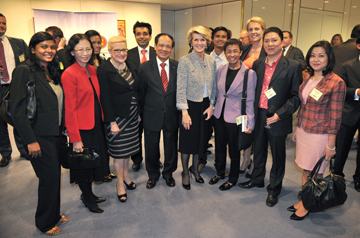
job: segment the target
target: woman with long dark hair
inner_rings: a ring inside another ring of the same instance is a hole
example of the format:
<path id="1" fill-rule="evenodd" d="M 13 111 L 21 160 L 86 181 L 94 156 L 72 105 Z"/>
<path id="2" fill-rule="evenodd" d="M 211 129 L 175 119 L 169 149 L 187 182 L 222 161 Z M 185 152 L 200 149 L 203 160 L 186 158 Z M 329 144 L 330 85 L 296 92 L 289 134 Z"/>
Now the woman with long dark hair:
<path id="1" fill-rule="evenodd" d="M 70 182 L 78 184 L 82 192 L 81 199 L 84 204 L 91 212 L 98 213 L 102 213 L 103 209 L 97 205 L 97 203 L 104 202 L 106 198 L 97 197 L 92 190 L 92 181 L 102 181 L 105 176 L 109 174 L 108 167 L 108 157 L 102 122 L 103 115 L 100 102 L 100 89 L 95 67 L 88 63 L 94 55 L 92 46 L 87 37 L 83 34 L 74 34 L 69 41 L 66 50 L 70 65 L 63 73 L 61 79 L 63 86 L 65 98 L 65 125 L 68 132 L 70 143 L 72 143 L 73 151 L 78 153 L 83 151 L 83 147 L 95 148 L 95 151 L 100 155 L 101 161 L 101 166 L 96 168 L 84 169 L 70 169 Z"/>
<path id="2" fill-rule="evenodd" d="M 10 95 L 12 119 L 14 124 L 28 150 L 31 163 L 36 174 L 39 179 L 38 196 L 38 203 L 35 218 L 36 227 L 41 231 L 49 235 L 58 235 L 62 230 L 55 224 L 68 222 L 70 220 L 64 214 L 60 215 L 60 177 L 61 173 L 60 164 L 60 154 L 63 102 L 63 92 L 60 83 L 59 65 L 56 56 L 56 48 L 54 38 L 49 34 L 45 32 L 38 32 L 32 36 L 29 45 L 29 58 L 24 65 L 18 66 L 13 72 L 13 77 L 11 85 Z M 27 98 L 27 85 L 31 77 L 34 80 L 36 92 L 36 118 L 31 124 L 26 114 Z"/>

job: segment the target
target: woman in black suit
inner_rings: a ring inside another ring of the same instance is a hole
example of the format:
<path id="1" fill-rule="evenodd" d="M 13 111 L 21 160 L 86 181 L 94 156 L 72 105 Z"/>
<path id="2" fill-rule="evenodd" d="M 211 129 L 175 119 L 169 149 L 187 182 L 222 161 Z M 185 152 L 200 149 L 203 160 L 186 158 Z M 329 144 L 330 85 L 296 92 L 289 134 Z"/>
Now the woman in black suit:
<path id="1" fill-rule="evenodd" d="M 104 115 L 104 121 L 106 125 L 106 135 L 109 154 L 114 158 L 114 166 L 118 177 L 117 190 L 117 195 L 120 202 L 126 202 L 127 198 L 127 194 L 125 188 L 125 184 L 128 190 L 136 189 L 136 184 L 131 181 L 128 175 L 129 157 L 139 152 L 140 148 L 139 143 L 138 128 L 140 118 L 138 114 L 138 98 L 139 82 L 135 66 L 128 62 L 125 62 L 127 58 L 127 47 L 125 37 L 115 36 L 109 39 L 108 44 L 108 48 L 111 58 L 97 68 L 97 74 L 100 86 L 100 97 Z"/>
<path id="2" fill-rule="evenodd" d="M 29 60 L 27 60 L 25 65 L 18 66 L 13 72 L 13 77 L 10 92 L 11 110 L 13 123 L 20 135 L 29 152 L 30 160 L 36 174 L 39 179 L 38 196 L 38 204 L 35 216 L 35 222 L 38 229 L 43 232 L 49 235 L 56 235 L 60 233 L 61 229 L 55 225 L 58 223 L 65 223 L 70 220 L 64 214 L 60 215 L 60 159 L 59 155 L 61 139 L 61 132 L 63 100 L 63 92 L 60 83 L 59 65 L 56 56 L 56 49 L 55 42 L 52 36 L 45 32 L 38 32 L 32 36 L 29 45 Z M 27 84 L 31 76 L 34 79 L 36 92 L 36 116 L 34 122 L 30 123 L 26 116 L 27 96 Z"/>

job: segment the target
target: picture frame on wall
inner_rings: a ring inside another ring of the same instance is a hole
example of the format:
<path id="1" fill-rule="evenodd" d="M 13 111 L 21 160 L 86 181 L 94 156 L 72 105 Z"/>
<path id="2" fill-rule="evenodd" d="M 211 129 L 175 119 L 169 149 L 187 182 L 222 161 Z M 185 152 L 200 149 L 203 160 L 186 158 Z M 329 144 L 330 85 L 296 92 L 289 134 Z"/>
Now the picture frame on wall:
<path id="1" fill-rule="evenodd" d="M 121 36 L 126 38 L 126 31 L 125 20 L 117 20 L 117 24 L 118 36 Z"/>

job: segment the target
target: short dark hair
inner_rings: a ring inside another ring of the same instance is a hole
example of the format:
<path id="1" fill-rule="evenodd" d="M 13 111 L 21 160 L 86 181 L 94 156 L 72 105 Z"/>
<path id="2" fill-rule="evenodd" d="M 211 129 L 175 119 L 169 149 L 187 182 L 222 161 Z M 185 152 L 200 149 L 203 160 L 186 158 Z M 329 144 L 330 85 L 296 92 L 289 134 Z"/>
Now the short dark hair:
<path id="1" fill-rule="evenodd" d="M 64 37 L 63 32 L 59 27 L 55 26 L 50 26 L 46 28 L 45 31 L 48 32 L 48 31 L 52 32 L 52 36 L 53 36 L 55 40 L 57 37 L 62 38 Z"/>
<path id="2" fill-rule="evenodd" d="M 230 37 L 230 33 L 226 27 L 220 26 L 218 27 L 217 27 L 213 30 L 212 31 L 211 39 L 214 39 L 215 34 L 219 31 L 225 31 L 227 34 L 227 39 L 230 39 L 231 35 Z"/>
<path id="3" fill-rule="evenodd" d="M 71 53 L 74 49 L 77 44 L 78 44 L 80 40 L 85 40 L 89 41 L 90 45 L 92 49 L 92 54 L 91 58 L 88 63 L 92 65 L 93 65 L 93 60 L 95 56 L 94 53 L 93 47 L 90 41 L 86 36 L 85 34 L 77 33 L 76 33 L 70 38 L 66 47 L 65 46 L 66 55 L 68 59 L 69 64 L 72 65 L 76 60 L 74 56 Z"/>
<path id="4" fill-rule="evenodd" d="M 325 51 L 327 55 L 328 59 L 328 63 L 326 67 L 323 71 L 323 76 L 325 76 L 326 75 L 332 71 L 335 64 L 335 57 L 333 49 L 331 45 L 328 41 L 322 40 L 313 44 L 308 51 L 306 57 L 306 61 L 309 73 L 312 77 L 314 74 L 314 72 L 310 65 L 309 61 L 312 53 L 313 49 L 317 47 L 321 47 L 326 50 Z"/>
<path id="5" fill-rule="evenodd" d="M 159 33 L 155 38 L 155 45 L 159 44 L 158 43 L 159 38 L 162 36 L 168 36 L 172 41 L 172 48 L 174 48 L 175 44 L 174 38 L 169 34 L 167 33 Z"/>
<path id="6" fill-rule="evenodd" d="M 36 66 L 40 71 L 44 71 L 45 70 L 41 64 L 38 58 L 32 53 L 32 49 L 36 49 L 36 47 L 39 43 L 50 40 L 54 42 L 55 43 L 53 36 L 46 32 L 37 32 L 31 37 L 28 50 L 29 50 L 29 59 L 32 64 Z M 48 64 L 48 69 L 51 77 L 55 84 L 59 84 L 60 80 L 59 63 L 57 57 L 55 56 L 52 61 Z"/>
<path id="7" fill-rule="evenodd" d="M 150 37 L 152 34 L 152 28 L 150 24 L 149 23 L 141 22 L 137 21 L 134 25 L 133 28 L 133 32 L 135 36 L 136 32 L 136 28 L 141 27 L 146 27 L 148 30 Z"/>
<path id="8" fill-rule="evenodd" d="M 277 27 L 270 27 L 266 29 L 263 35 L 263 41 L 264 39 L 266 34 L 270 33 L 271 32 L 277 33 L 279 36 L 282 42 L 283 38 L 283 32 Z"/>
<path id="9" fill-rule="evenodd" d="M 355 39 L 359 37 L 360 35 L 360 24 L 357 24 L 353 29 L 351 33 L 351 38 L 355 38 Z"/>
<path id="10" fill-rule="evenodd" d="M 243 52 L 243 46 L 241 41 L 235 38 L 230 38 L 232 39 L 227 40 L 224 45 L 224 52 L 225 52 L 227 47 L 230 45 L 238 45 L 241 52 L 242 50 Z"/>
<path id="11" fill-rule="evenodd" d="M 4 17 L 6 20 L 6 17 L 1 13 L 0 12 L 0 17 Z"/>
<path id="12" fill-rule="evenodd" d="M 289 31 L 285 31 L 287 30 L 281 32 L 286 33 L 288 33 L 290 37 L 290 39 L 293 39 L 293 36 L 291 32 Z"/>

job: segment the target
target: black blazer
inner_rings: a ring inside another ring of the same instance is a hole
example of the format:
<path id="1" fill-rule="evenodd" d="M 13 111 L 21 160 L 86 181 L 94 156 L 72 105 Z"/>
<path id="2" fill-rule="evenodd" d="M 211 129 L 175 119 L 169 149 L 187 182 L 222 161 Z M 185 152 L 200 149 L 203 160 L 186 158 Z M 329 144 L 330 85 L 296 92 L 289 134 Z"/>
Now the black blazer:
<path id="1" fill-rule="evenodd" d="M 244 45 L 243 48 L 243 52 L 241 56 L 240 55 L 240 60 L 243 61 L 244 61 L 247 56 L 249 53 L 252 47 L 252 44 L 247 44 L 249 45 Z M 263 46 L 261 49 L 261 51 L 259 57 L 259 59 L 267 56 L 266 52 L 265 51 Z"/>
<path id="2" fill-rule="evenodd" d="M 359 58 L 355 58 L 346 62 L 342 65 L 341 72 L 339 76 L 345 81 L 347 87 L 346 92 L 346 96 L 342 113 L 342 123 L 348 126 L 354 126 L 360 118 L 360 101 L 354 100 L 354 96 L 356 91 L 356 89 L 360 88 L 360 65 Z"/>
<path id="3" fill-rule="evenodd" d="M 28 47 L 23 39 L 14 38 L 6 36 L 9 40 L 11 46 L 13 50 L 15 59 L 15 65 L 18 66 L 22 63 L 25 63 L 25 60 L 28 59 L 29 53 Z"/>
<path id="4" fill-rule="evenodd" d="M 19 133 L 25 145 L 33 143 L 37 141 L 36 136 L 59 136 L 59 117 L 57 96 L 49 84 L 48 80 L 46 79 L 45 72 L 41 71 L 29 61 L 25 61 L 28 66 L 25 65 L 21 65 L 15 68 L 12 75 L 12 81 L 10 91 L 10 96 L 12 119 L 15 127 Z M 26 110 L 27 87 L 26 85 L 30 77 L 30 70 L 28 65 L 32 69 L 35 83 L 36 95 L 36 116 L 35 120 L 31 125 L 25 114 Z"/>
<path id="5" fill-rule="evenodd" d="M 290 46 L 285 56 L 286 57 L 290 59 L 296 60 L 297 61 L 301 64 L 302 68 L 302 70 L 306 69 L 307 65 L 304 58 L 303 52 L 298 48 L 291 45 Z"/>
<path id="6" fill-rule="evenodd" d="M 128 51 L 127 60 L 125 61 L 130 62 L 136 67 L 136 69 L 140 69 L 139 68 L 141 61 L 139 56 L 138 47 L 136 46 Z M 150 46 L 150 50 L 149 55 L 150 59 L 148 60 L 155 59 L 156 59 L 156 52 L 154 48 Z"/>
<path id="7" fill-rule="evenodd" d="M 282 55 L 277 65 L 270 82 L 269 87 L 274 89 L 276 95 L 268 100 L 268 106 L 274 106 L 276 113 L 281 120 L 271 125 L 270 133 L 275 136 L 287 135 L 292 132 L 292 115 L 298 108 L 300 104 L 300 100 L 298 94 L 299 87 L 302 82 L 302 75 L 301 64 L 298 62 L 287 58 Z M 255 61 L 252 69 L 257 73 L 257 82 L 255 94 L 255 117 L 256 119 L 259 106 L 259 102 L 263 84 L 265 71 L 265 58 L 262 58 Z M 258 126 L 264 126 L 255 124 L 255 131 Z"/>
<path id="8" fill-rule="evenodd" d="M 124 118 L 128 118 L 130 114 L 130 111 L 132 96 L 135 96 L 138 102 L 138 98 L 139 82 L 137 72 L 134 65 L 128 62 L 126 64 L 130 71 L 134 80 L 132 87 L 129 85 L 123 77 L 122 78 L 109 59 L 102 63 L 97 69 L 97 76 L 99 81 L 100 89 L 100 99 L 104 115 L 104 122 L 113 122 L 118 117 Z"/>
<path id="9" fill-rule="evenodd" d="M 177 70 L 178 62 L 174 60 L 170 59 L 169 72 L 169 84 L 166 93 L 165 93 L 156 59 L 152 59 L 140 65 L 139 71 L 140 87 L 140 95 L 143 106 L 143 124 L 145 130 L 154 131 L 160 131 L 164 124 L 164 117 L 167 130 L 172 131 L 176 131 L 178 127 L 179 114 L 176 105 Z"/>
<path id="10" fill-rule="evenodd" d="M 341 44 L 334 46 L 333 48 L 335 56 L 335 64 L 333 70 L 333 72 L 339 75 L 341 74 L 341 64 L 344 63 L 349 60 L 360 57 L 358 52 L 359 52 L 356 46 L 356 39 L 350 39 L 345 42 Z"/>
<path id="11" fill-rule="evenodd" d="M 68 67 L 70 66 L 64 49 L 60 49 L 60 50 L 56 52 L 56 55 L 60 64 L 60 62 L 63 64 L 64 68 L 62 71 L 63 71 Z"/>

